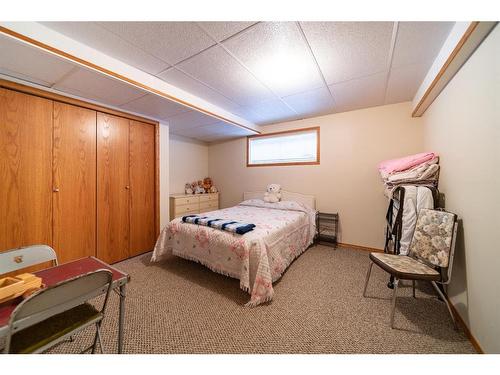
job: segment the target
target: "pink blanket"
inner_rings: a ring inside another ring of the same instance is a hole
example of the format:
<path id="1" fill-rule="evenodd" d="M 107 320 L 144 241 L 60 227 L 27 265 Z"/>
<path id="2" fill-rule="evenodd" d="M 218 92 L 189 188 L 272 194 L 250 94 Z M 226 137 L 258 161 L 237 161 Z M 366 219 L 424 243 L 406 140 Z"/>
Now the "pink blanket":
<path id="1" fill-rule="evenodd" d="M 379 171 L 380 171 L 386 174 L 389 174 L 394 172 L 403 171 L 420 164 L 430 160 L 438 156 L 432 152 L 425 152 L 417 154 L 408 156 L 402 158 L 387 160 L 380 163 L 378 167 Z"/>

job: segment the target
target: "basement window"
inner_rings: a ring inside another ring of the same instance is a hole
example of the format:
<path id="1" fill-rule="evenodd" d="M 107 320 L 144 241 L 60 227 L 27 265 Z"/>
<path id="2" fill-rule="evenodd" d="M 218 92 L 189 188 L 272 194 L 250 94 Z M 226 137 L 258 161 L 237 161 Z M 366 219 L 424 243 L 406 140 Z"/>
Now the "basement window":
<path id="1" fill-rule="evenodd" d="M 320 149 L 319 145 L 320 139 L 320 131 L 319 127 L 300 129 L 247 137 L 247 167 L 262 166 L 301 165 L 320 164 Z"/>

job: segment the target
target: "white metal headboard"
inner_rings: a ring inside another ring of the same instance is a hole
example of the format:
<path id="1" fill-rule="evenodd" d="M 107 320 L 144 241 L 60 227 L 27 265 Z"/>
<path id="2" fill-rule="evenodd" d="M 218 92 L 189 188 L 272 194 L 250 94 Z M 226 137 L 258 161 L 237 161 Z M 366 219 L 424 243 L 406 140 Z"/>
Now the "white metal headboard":
<path id="1" fill-rule="evenodd" d="M 315 201 L 315 197 L 311 195 L 306 195 L 298 193 L 290 192 L 282 190 L 281 193 L 282 196 L 281 201 L 294 201 L 305 205 L 312 208 L 312 209 L 316 209 Z M 243 200 L 254 199 L 263 199 L 265 193 L 263 190 L 258 192 L 243 192 Z"/>

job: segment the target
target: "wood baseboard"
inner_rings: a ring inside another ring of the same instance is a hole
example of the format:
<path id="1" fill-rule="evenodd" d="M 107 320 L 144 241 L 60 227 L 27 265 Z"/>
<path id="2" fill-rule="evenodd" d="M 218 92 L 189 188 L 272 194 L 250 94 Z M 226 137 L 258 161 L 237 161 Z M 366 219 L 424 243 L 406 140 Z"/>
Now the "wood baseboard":
<path id="1" fill-rule="evenodd" d="M 351 244 L 343 243 L 338 243 L 337 247 L 342 247 L 365 251 L 370 252 L 384 252 L 384 250 L 382 249 L 374 248 L 363 246 Z"/>
<path id="2" fill-rule="evenodd" d="M 446 294 L 446 298 L 451 308 L 453 314 L 456 320 L 458 325 L 462 328 L 466 336 L 467 337 L 478 354 L 484 354 L 484 352 L 482 348 L 477 340 L 472 334 L 469 329 L 469 328 L 458 312 L 453 304 Z"/>

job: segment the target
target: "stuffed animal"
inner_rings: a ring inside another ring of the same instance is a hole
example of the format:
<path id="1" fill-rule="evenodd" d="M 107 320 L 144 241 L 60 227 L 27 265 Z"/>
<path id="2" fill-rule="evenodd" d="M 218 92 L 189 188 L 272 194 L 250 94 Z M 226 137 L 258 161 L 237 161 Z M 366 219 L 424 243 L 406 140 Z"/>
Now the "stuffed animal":
<path id="1" fill-rule="evenodd" d="M 197 184 L 194 191 L 195 194 L 201 194 L 205 193 L 205 189 L 203 187 L 203 181 L 201 180 L 200 179 L 197 183 Z"/>
<path id="2" fill-rule="evenodd" d="M 185 186 L 185 194 L 192 194 L 194 193 L 192 187 L 190 183 L 186 183 Z"/>
<path id="3" fill-rule="evenodd" d="M 267 186 L 267 188 L 266 192 L 264 196 L 264 201 L 271 203 L 275 203 L 280 201 L 281 199 L 281 186 L 278 184 L 271 184 Z"/>
<path id="4" fill-rule="evenodd" d="M 216 186 L 213 185 L 213 187 L 212 185 L 209 191 L 211 193 L 216 193 L 218 192 L 218 188 L 217 190 Z"/>
<path id="5" fill-rule="evenodd" d="M 204 188 L 206 193 L 209 193 L 211 188 L 213 185 L 212 181 L 210 177 L 205 177 L 203 181 L 203 188 Z"/>

